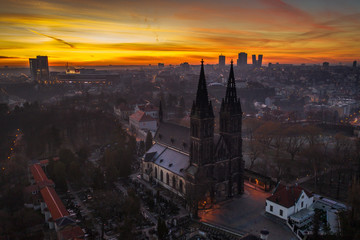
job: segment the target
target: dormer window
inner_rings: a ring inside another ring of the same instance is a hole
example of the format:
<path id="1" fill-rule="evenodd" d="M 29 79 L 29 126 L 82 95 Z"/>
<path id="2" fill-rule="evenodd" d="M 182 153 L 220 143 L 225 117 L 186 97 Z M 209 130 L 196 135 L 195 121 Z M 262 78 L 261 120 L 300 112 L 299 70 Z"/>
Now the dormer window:
<path id="1" fill-rule="evenodd" d="M 183 148 L 186 148 L 187 145 L 184 141 L 182 145 L 183 145 Z"/>
<path id="2" fill-rule="evenodd" d="M 170 140 L 172 144 L 173 144 L 175 140 L 174 139 L 172 136 Z"/>
<path id="3" fill-rule="evenodd" d="M 181 167 L 180 172 L 183 172 L 183 168 L 182 169 Z"/>
<path id="4" fill-rule="evenodd" d="M 160 134 L 158 136 L 160 140 L 162 137 L 162 135 Z"/>
<path id="5" fill-rule="evenodd" d="M 161 159 L 160 162 L 161 164 L 163 161 L 163 159 Z"/>
<path id="6" fill-rule="evenodd" d="M 169 167 L 172 167 L 174 165 L 171 163 L 170 162 Z"/>

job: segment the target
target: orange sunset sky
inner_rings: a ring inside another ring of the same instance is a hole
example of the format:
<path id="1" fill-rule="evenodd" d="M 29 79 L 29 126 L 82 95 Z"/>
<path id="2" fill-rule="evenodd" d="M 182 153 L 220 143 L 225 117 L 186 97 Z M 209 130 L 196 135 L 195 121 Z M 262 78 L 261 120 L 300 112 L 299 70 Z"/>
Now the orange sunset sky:
<path id="1" fill-rule="evenodd" d="M 191 0 L 135 0 L 131 1 L 113 0 L 0 0 L 0 66 L 28 66 L 28 58 L 43 55 L 49 56 L 49 65 L 63 65 L 68 62 L 74 65 L 125 65 L 154 64 L 161 62 L 168 64 L 177 64 L 186 61 L 192 64 L 199 64 L 199 59 L 203 58 L 208 63 L 217 63 L 219 54 L 226 55 L 228 64 L 231 58 L 237 60 L 237 53 L 244 51 L 248 53 L 249 61 L 252 54 L 264 54 L 264 65 L 269 62 L 292 63 L 319 63 L 326 61 L 333 63 L 359 61 L 360 45 L 360 0 L 225 0 L 219 1 Z"/>

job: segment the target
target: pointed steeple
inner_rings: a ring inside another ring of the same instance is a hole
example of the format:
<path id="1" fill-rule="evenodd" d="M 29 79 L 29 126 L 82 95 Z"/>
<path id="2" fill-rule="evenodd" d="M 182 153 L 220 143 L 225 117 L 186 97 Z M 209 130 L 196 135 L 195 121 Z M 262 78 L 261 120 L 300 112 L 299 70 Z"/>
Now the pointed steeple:
<path id="1" fill-rule="evenodd" d="M 158 112 L 159 116 L 159 122 L 163 122 L 163 113 L 161 100 L 160 99 L 159 108 L 159 114 Z"/>
<path id="2" fill-rule="evenodd" d="M 193 105 L 192 110 L 192 115 L 195 114 L 199 115 L 201 117 L 214 117 L 213 110 L 211 104 L 211 103 L 208 98 L 207 86 L 205 77 L 204 66 L 204 62 L 202 59 L 201 64 L 201 68 L 198 85 L 196 99 Z"/>
<path id="3" fill-rule="evenodd" d="M 228 82 L 227 83 L 227 87 L 226 91 L 225 102 L 228 103 L 236 102 L 237 98 L 236 88 L 235 84 L 235 80 L 233 68 L 233 61 L 231 61 L 231 65 Z"/>
<path id="4" fill-rule="evenodd" d="M 228 79 L 225 97 L 225 99 L 223 99 L 224 104 L 221 105 L 221 111 L 229 110 L 232 114 L 240 113 L 241 111 L 240 99 L 237 98 L 237 95 L 235 81 L 233 66 L 233 62 L 231 59 L 231 66 Z"/>

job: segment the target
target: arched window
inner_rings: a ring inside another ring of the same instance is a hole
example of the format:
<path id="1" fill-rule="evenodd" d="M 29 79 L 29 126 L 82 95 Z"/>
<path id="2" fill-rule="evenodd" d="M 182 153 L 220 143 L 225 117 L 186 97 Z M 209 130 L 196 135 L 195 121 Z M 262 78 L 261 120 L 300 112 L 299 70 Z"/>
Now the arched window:
<path id="1" fill-rule="evenodd" d="M 174 175 L 172 178 L 172 185 L 175 190 L 176 188 L 176 179 Z"/>
<path id="2" fill-rule="evenodd" d="M 169 185 L 169 175 L 170 174 L 166 173 L 166 184 Z"/>
<path id="3" fill-rule="evenodd" d="M 179 185 L 179 190 L 182 194 L 183 190 L 183 182 L 184 181 L 180 180 Z"/>
<path id="4" fill-rule="evenodd" d="M 163 181 L 163 171 L 161 169 L 160 174 L 160 180 Z"/>
<path id="5" fill-rule="evenodd" d="M 158 178 L 157 169 L 155 166 L 155 178 Z"/>

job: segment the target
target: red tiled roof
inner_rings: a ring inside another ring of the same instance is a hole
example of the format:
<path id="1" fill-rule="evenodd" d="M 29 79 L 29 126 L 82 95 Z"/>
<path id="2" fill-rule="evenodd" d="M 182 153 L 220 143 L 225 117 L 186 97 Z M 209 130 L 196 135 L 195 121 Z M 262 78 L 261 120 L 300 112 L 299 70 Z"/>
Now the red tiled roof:
<path id="1" fill-rule="evenodd" d="M 279 185 L 273 195 L 266 199 L 270 201 L 278 204 L 287 208 L 292 207 L 296 203 L 300 196 L 302 192 L 303 190 L 307 196 L 311 198 L 312 194 L 306 190 L 299 186 L 293 186 L 287 187 L 283 185 Z"/>
<path id="2" fill-rule="evenodd" d="M 49 161 L 48 159 L 43 159 L 45 160 L 40 160 L 39 162 L 41 166 L 43 166 L 48 165 Z"/>
<path id="3" fill-rule="evenodd" d="M 45 174 L 42 168 L 39 164 L 35 164 L 31 166 L 30 169 L 34 178 L 37 183 L 45 181 L 49 181 L 49 180 Z"/>
<path id="4" fill-rule="evenodd" d="M 40 160 L 39 162 L 41 166 L 47 166 L 49 163 L 49 159 L 42 159 L 44 160 Z M 58 161 L 59 159 L 59 157 L 53 157 L 52 160 L 54 161 Z"/>
<path id="5" fill-rule="evenodd" d="M 145 114 L 146 113 L 142 111 L 138 111 L 133 114 L 131 115 L 130 116 L 129 118 L 134 120 L 138 122 L 142 122 L 155 121 L 155 119 L 150 116 Z"/>
<path id="6" fill-rule="evenodd" d="M 72 240 L 84 238 L 84 233 L 80 227 L 78 226 L 73 226 L 75 227 L 67 228 L 66 228 L 60 231 L 61 239 L 68 240 Z"/>
<path id="7" fill-rule="evenodd" d="M 68 216 L 69 214 L 62 202 L 53 188 L 49 187 L 46 187 L 40 190 L 40 191 L 44 201 L 46 204 L 50 212 L 53 219 L 56 220 L 65 216 Z"/>

